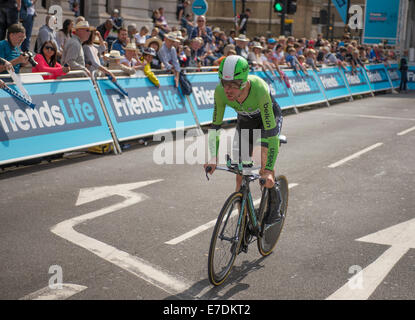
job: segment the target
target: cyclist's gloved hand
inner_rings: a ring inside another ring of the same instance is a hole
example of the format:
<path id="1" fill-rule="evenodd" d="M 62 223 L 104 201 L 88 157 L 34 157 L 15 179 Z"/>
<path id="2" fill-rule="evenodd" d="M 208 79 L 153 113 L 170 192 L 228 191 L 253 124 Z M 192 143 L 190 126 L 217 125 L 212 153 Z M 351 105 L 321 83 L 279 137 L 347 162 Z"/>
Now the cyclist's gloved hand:
<path id="1" fill-rule="evenodd" d="M 204 164 L 204 169 L 206 173 L 206 169 L 209 167 L 211 168 L 209 172 L 212 175 L 214 172 L 216 168 L 217 164 L 217 158 L 213 157 L 215 158 L 210 159 L 208 163 Z"/>
<path id="2" fill-rule="evenodd" d="M 266 170 L 261 169 L 260 173 L 261 177 L 261 178 L 265 179 L 266 182 L 265 185 L 266 188 L 271 188 L 274 186 L 275 182 L 274 172 L 269 170 L 264 169 Z"/>

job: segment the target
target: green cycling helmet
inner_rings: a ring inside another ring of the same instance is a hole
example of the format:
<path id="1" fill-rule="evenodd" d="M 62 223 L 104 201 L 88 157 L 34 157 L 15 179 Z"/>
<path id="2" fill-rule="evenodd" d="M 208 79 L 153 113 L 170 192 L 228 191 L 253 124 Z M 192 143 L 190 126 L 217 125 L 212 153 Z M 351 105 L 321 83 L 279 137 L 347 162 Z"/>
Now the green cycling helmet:
<path id="1" fill-rule="evenodd" d="M 232 55 L 225 58 L 221 63 L 219 69 L 219 76 L 220 80 L 230 81 L 233 80 L 242 80 L 241 88 L 244 87 L 248 79 L 249 69 L 249 65 L 246 59 L 241 56 L 237 55 Z"/>

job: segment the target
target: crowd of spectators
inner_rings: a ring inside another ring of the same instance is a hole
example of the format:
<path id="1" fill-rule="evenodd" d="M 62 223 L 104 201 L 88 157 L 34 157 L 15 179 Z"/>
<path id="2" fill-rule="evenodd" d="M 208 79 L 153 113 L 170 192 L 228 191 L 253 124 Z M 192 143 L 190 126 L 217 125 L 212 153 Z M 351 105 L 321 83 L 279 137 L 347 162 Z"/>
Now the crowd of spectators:
<path id="1" fill-rule="evenodd" d="M 54 79 L 72 70 L 83 70 L 90 76 L 92 71 L 97 70 L 115 80 L 115 74 L 110 70 L 119 69 L 130 75 L 141 72 L 147 76 L 155 86 L 159 87 L 160 83 L 153 71 L 171 73 L 175 75 L 175 82 L 177 87 L 180 71 L 184 68 L 195 71 L 217 67 L 224 57 L 234 54 L 240 55 L 246 58 L 253 70 L 270 70 L 272 75 L 283 75 L 282 68 L 290 68 L 307 76 L 307 67 L 318 71 L 322 64 L 336 65 L 342 68 L 351 65 L 353 73 L 359 65 L 364 68 L 366 63 L 386 63 L 390 60 L 396 60 L 394 48 L 386 45 L 362 45 L 345 33 L 342 39 L 331 41 L 324 39 L 320 33 L 316 39 L 297 38 L 290 36 L 267 37 L 257 36 L 250 39 L 246 36 L 247 21 L 252 10 L 246 9 L 235 29 L 226 31 L 214 26 L 210 26 L 205 16 L 197 16 L 194 21 L 192 14 L 186 12 L 186 7 L 190 6 L 190 1 L 179 1 L 176 17 L 178 26 L 170 26 L 164 15 L 164 9 L 160 8 L 152 12 L 153 25 L 138 26 L 134 23 L 126 24 L 120 14 L 119 10 L 115 9 L 109 18 L 96 28 L 89 25 L 85 18 L 76 14 L 74 20 L 68 19 L 63 22 L 63 28 L 57 32 L 49 27 L 51 16 L 47 16 L 44 25 L 40 28 L 35 47 L 37 66 L 33 67 L 33 72 L 47 72 L 51 74 L 44 79 Z M 27 57 L 20 54 L 28 34 L 25 27 L 19 24 L 13 24 L 8 29 L 7 40 L 0 41 L 0 56 L 11 62 L 18 73 L 21 65 L 27 65 Z"/>

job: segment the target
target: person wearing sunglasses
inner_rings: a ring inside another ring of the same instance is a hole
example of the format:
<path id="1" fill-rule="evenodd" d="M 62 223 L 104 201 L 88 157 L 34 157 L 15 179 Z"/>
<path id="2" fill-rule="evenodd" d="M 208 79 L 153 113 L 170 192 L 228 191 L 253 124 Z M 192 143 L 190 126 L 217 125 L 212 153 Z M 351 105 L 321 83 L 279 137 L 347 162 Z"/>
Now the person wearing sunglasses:
<path id="1" fill-rule="evenodd" d="M 32 68 L 32 72 L 46 72 L 51 74 L 49 75 L 43 75 L 43 79 L 46 80 L 57 79 L 57 77 L 64 75 L 70 71 L 70 67 L 62 67 L 57 61 L 57 47 L 55 42 L 49 40 L 44 42 L 41 48 L 39 53 L 33 59 L 39 64 Z"/>
<path id="2" fill-rule="evenodd" d="M 275 185 L 274 168 L 279 148 L 279 136 L 282 124 L 282 112 L 277 102 L 272 98 L 268 84 L 258 76 L 249 75 L 249 65 L 246 59 L 237 55 L 232 55 L 225 58 L 221 63 L 218 72 L 220 83 L 215 89 L 214 98 L 214 106 L 212 128 L 209 132 L 209 149 L 211 157 L 208 163 L 204 165 L 205 171 L 208 166 L 212 168 L 210 175 L 214 172 L 216 168 L 219 145 L 220 129 L 222 124 L 226 106 L 233 108 L 238 113 L 237 123 L 233 146 L 233 159 L 251 163 L 252 156 L 256 159 L 260 158 L 261 168 L 260 175 L 266 180 L 265 187 L 270 189 Z M 236 184 L 236 190 L 239 190 L 242 182 L 242 176 L 237 175 Z M 260 137 L 255 137 L 256 129 L 261 133 Z"/>

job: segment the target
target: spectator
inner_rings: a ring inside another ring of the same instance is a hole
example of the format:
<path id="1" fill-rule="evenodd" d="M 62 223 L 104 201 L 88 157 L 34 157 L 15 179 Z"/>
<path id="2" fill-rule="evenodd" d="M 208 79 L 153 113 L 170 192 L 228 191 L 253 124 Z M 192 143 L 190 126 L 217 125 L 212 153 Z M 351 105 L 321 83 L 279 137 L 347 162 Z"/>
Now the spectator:
<path id="1" fill-rule="evenodd" d="M 72 37 L 73 30 L 73 26 L 74 26 L 73 22 L 71 19 L 67 19 L 63 22 L 63 26 L 62 29 L 58 31 L 57 36 L 57 40 L 58 50 L 62 52 L 65 44 L 68 39 Z"/>
<path id="2" fill-rule="evenodd" d="M 175 35 L 171 33 L 166 34 L 164 42 L 158 53 L 160 60 L 164 65 L 164 68 L 168 71 L 172 72 L 175 76 L 175 86 L 178 87 L 179 75 L 181 69 L 179 64 L 175 47 L 174 48 L 173 43 L 176 39 Z"/>
<path id="3" fill-rule="evenodd" d="M 55 42 L 56 46 L 58 47 L 58 44 L 55 30 L 52 29 L 49 25 L 50 21 L 52 23 L 51 19 L 55 19 L 57 18 L 53 16 L 49 14 L 48 14 L 45 19 L 45 23 L 39 30 L 39 31 L 35 46 L 35 52 L 40 53 L 40 49 L 43 45 L 43 43 L 47 41 L 51 41 Z M 58 58 L 61 56 L 61 50 L 60 52 L 58 48 Z"/>
<path id="4" fill-rule="evenodd" d="M 113 22 L 113 28 L 116 30 L 118 30 L 123 27 L 124 20 L 123 19 L 120 15 L 120 11 L 118 9 L 114 9 L 110 18 Z"/>
<path id="5" fill-rule="evenodd" d="M 274 62 L 276 65 L 280 65 L 285 64 L 285 59 L 284 50 L 282 45 L 278 43 L 275 49 L 275 51 L 273 55 L 274 57 Z"/>
<path id="6" fill-rule="evenodd" d="M 189 0 L 178 0 L 176 11 L 176 18 L 178 21 L 182 21 L 181 20 L 185 15 L 186 8 L 191 4 Z"/>
<path id="7" fill-rule="evenodd" d="M 325 64 L 332 65 L 337 65 L 339 64 L 338 60 L 334 54 L 330 52 L 330 51 L 329 47 L 326 46 L 321 49 L 323 55 L 323 59 L 322 59 Z"/>
<path id="8" fill-rule="evenodd" d="M 236 35 L 236 31 L 233 29 L 232 28 L 229 32 L 228 42 L 229 44 L 233 44 L 236 45 L 236 40 L 235 42 Z"/>
<path id="9" fill-rule="evenodd" d="M 188 36 L 190 37 L 191 34 L 194 27 L 195 27 L 193 22 L 193 18 L 192 14 L 189 13 L 182 17 L 180 21 L 181 25 L 181 27 L 186 29 Z"/>
<path id="10" fill-rule="evenodd" d="M 401 73 L 401 78 L 399 90 L 400 92 L 404 92 L 407 93 L 408 72 L 408 50 L 404 50 L 404 55 L 401 57 L 399 65 L 399 69 Z"/>
<path id="11" fill-rule="evenodd" d="M 153 48 L 149 47 L 151 48 L 145 48 L 143 52 L 143 56 L 140 59 L 141 63 L 144 64 L 144 73 L 153 84 L 158 88 L 160 88 L 160 84 L 158 79 L 151 70 L 151 63 L 153 58 L 157 56 L 156 52 Z"/>
<path id="12" fill-rule="evenodd" d="M 135 23 L 132 23 L 127 26 L 127 30 L 129 41 L 130 42 L 135 42 L 135 38 L 137 34 L 137 27 Z"/>
<path id="13" fill-rule="evenodd" d="M 80 11 L 79 0 L 69 0 L 70 8 L 71 11 L 74 12 L 74 16 L 77 17 L 81 16 L 80 15 Z"/>
<path id="14" fill-rule="evenodd" d="M 139 59 L 137 55 L 138 53 L 137 47 L 135 43 L 130 41 L 124 49 L 125 51 L 125 57 L 121 60 L 121 64 L 122 64 L 135 69 L 135 70 L 142 69 L 143 67 L 139 61 Z"/>
<path id="15" fill-rule="evenodd" d="M 214 66 L 219 66 L 223 59 L 232 54 L 236 55 L 235 46 L 236 45 L 230 44 L 229 44 L 225 46 L 223 52 L 224 50 L 224 55 L 221 57 L 215 60 L 213 63 Z"/>
<path id="16" fill-rule="evenodd" d="M 196 22 L 197 22 L 197 26 L 193 29 L 190 35 L 189 39 L 192 39 L 196 37 L 200 37 L 204 40 L 204 45 L 212 43 L 212 35 L 213 37 L 212 30 L 208 27 L 206 25 L 206 20 L 205 16 L 201 15 L 202 16 L 198 16 Z"/>
<path id="17" fill-rule="evenodd" d="M 111 72 L 101 64 L 100 56 L 106 52 L 107 48 L 101 35 L 97 30 L 91 29 L 91 31 L 88 40 L 84 41 L 82 47 L 84 54 L 85 60 L 85 64 L 88 70 L 92 73 L 93 71 L 98 70 L 102 73 L 106 75 L 111 77 L 112 81 L 116 81 L 115 75 Z M 97 36 L 99 45 L 98 47 L 93 43 Z"/>
<path id="18" fill-rule="evenodd" d="M 243 34 L 242 34 L 238 36 L 240 37 L 235 38 L 236 44 L 236 49 L 237 55 L 239 55 L 245 58 L 246 59 L 248 59 L 249 50 L 248 49 L 248 44 L 250 40 Z"/>
<path id="19" fill-rule="evenodd" d="M 306 53 L 305 51 L 306 56 L 306 60 L 305 63 L 315 71 L 318 72 L 320 71 L 318 67 L 317 68 L 316 52 L 314 49 L 310 48 L 311 49 L 307 49 Z"/>
<path id="20" fill-rule="evenodd" d="M 19 12 L 21 8 L 21 0 L 0 0 L 0 41 L 5 39 L 6 37 L 6 31 L 11 25 L 19 23 L 18 22 L 19 16 Z"/>
<path id="21" fill-rule="evenodd" d="M 114 27 L 113 20 L 109 19 L 106 20 L 106 21 L 97 27 L 97 29 L 100 33 L 104 41 L 107 41 L 107 39 L 110 35 L 111 31 L 113 28 Z M 110 45 L 110 43 L 109 42 L 109 47 L 112 43 L 112 40 Z M 113 41 L 115 40 L 114 38 Z"/>
<path id="22" fill-rule="evenodd" d="M 28 56 L 21 54 L 21 45 L 25 38 L 25 30 L 23 26 L 19 24 L 14 24 L 9 26 L 7 30 L 7 40 L 0 41 L 0 57 L 8 61 L 13 65 L 15 73 L 19 73 L 21 65 L 26 65 L 28 61 Z M 5 71 L 2 72 L 5 73 Z"/>
<path id="23" fill-rule="evenodd" d="M 241 34 L 246 34 L 247 30 L 247 26 L 248 20 L 252 12 L 251 9 L 247 8 L 246 8 L 244 13 L 241 14 L 240 17 L 238 29 L 238 33 Z"/>
<path id="24" fill-rule="evenodd" d="M 304 73 L 304 74 L 308 75 L 308 73 L 305 67 L 300 64 L 296 55 L 296 49 L 292 47 L 289 49 L 288 50 L 288 54 L 286 58 L 286 63 L 287 61 L 288 66 L 293 68 L 295 72 L 297 72 L 298 73 L 301 69 Z"/>
<path id="25" fill-rule="evenodd" d="M 203 57 L 205 53 L 203 45 L 203 39 L 199 37 L 198 37 L 191 39 L 190 46 L 190 54 L 188 66 L 191 67 L 201 67 L 204 59 Z"/>
<path id="26" fill-rule="evenodd" d="M 145 48 L 149 47 L 152 48 L 158 53 L 162 45 L 162 41 L 157 37 L 148 38 L 145 44 Z M 154 56 L 151 62 L 151 69 L 157 69 L 159 70 L 163 68 L 163 67 L 162 63 L 157 54 L 157 56 L 155 58 Z"/>
<path id="27" fill-rule="evenodd" d="M 35 5 L 37 1 L 38 0 L 22 0 L 21 4 L 20 19 L 24 28 L 25 28 L 26 32 L 26 38 L 22 44 L 21 48 L 23 52 L 29 51 L 30 49 L 30 44 L 33 26 L 35 14 Z"/>
<path id="28" fill-rule="evenodd" d="M 127 29 L 123 27 L 122 26 L 119 30 L 118 28 L 118 38 L 112 43 L 111 50 L 115 50 L 120 51 L 120 54 L 123 55 L 125 54 L 125 50 L 123 49 L 128 43 L 129 42 Z"/>
<path id="29" fill-rule="evenodd" d="M 135 42 L 137 46 L 142 47 L 143 47 L 147 39 L 147 36 L 149 32 L 149 28 L 146 26 L 142 26 L 139 33 L 135 35 Z"/>
<path id="30" fill-rule="evenodd" d="M 159 30 L 159 35 L 164 41 L 164 38 L 165 34 L 170 32 L 170 29 L 165 21 L 166 20 L 163 20 L 162 16 L 159 10 L 154 10 L 152 16 L 154 27 L 157 27 Z"/>
<path id="31" fill-rule="evenodd" d="M 32 68 L 32 72 L 46 72 L 52 75 L 42 75 L 43 79 L 48 80 L 53 79 L 57 79 L 57 77 L 67 74 L 70 70 L 70 67 L 62 67 L 57 61 L 57 54 L 58 50 L 56 46 L 55 42 L 50 40 L 45 41 L 40 49 L 40 53 L 38 53 L 33 59 L 39 64 Z"/>
<path id="32" fill-rule="evenodd" d="M 94 28 L 90 27 L 88 21 L 80 21 L 74 26 L 75 31 L 72 37 L 66 41 L 62 56 L 62 64 L 70 66 L 71 70 L 84 70 L 90 78 L 91 74 L 88 69 L 85 68 L 85 58 L 83 49 L 82 44 L 89 39 L 90 35 Z"/>

